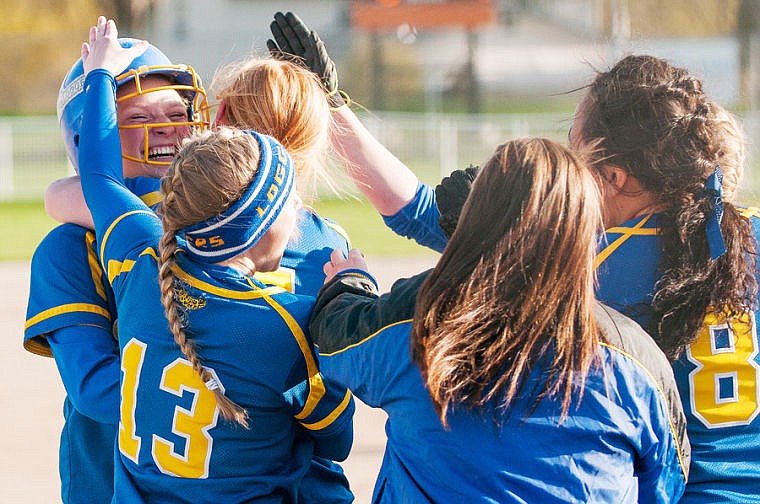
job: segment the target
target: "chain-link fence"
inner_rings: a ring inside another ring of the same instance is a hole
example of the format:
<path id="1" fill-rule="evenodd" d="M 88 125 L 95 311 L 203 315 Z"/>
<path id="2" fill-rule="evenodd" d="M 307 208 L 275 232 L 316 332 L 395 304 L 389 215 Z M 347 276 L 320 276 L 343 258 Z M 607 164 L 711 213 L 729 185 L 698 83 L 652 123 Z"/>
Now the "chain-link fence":
<path id="1" fill-rule="evenodd" d="M 560 113 L 493 115 L 461 115 L 378 113 L 363 114 L 362 119 L 370 131 L 392 152 L 412 169 L 425 182 L 434 183 L 455 169 L 481 163 L 491 156 L 497 146 L 511 139 L 522 136 L 542 136 L 565 143 L 572 118 L 572 113 Z M 0 118 L 0 201 L 36 200 L 41 198 L 45 187 L 52 181 L 73 173 L 66 156 L 56 119 L 52 116 Z M 749 161 L 744 180 L 744 194 L 753 200 L 760 200 L 760 152 L 756 139 L 760 137 L 760 114 L 744 114 L 743 120 L 748 142 Z"/>

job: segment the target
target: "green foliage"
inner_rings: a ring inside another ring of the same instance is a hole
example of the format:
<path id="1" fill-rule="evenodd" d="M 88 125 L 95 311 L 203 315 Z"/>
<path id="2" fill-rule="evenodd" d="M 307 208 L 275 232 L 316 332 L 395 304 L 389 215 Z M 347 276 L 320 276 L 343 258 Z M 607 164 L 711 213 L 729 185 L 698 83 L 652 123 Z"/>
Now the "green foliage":
<path id="1" fill-rule="evenodd" d="M 336 221 L 344 228 L 350 237 L 352 246 L 360 249 L 368 255 L 387 256 L 430 255 L 434 253 L 407 239 L 397 236 L 388 229 L 372 206 L 364 200 L 350 198 L 343 200 L 323 200 L 314 206 L 323 215 Z M 0 233 L 5 237 L 3 245 L 0 249 L 0 261 L 15 260 L 29 260 L 41 239 L 57 224 L 45 214 L 43 204 L 39 202 L 15 202 L 11 203 L 0 203 Z"/>
<path id="2" fill-rule="evenodd" d="M 42 202 L 31 202 L 0 203 L 0 235 L 4 236 L 3 244 L 0 248 L 0 260 L 27 260 L 31 259 L 32 254 L 37 245 L 50 229 L 56 226 L 56 223 L 45 214 Z"/>
<path id="3" fill-rule="evenodd" d="M 367 255 L 382 256 L 432 255 L 435 253 L 411 240 L 398 236 L 385 226 L 380 216 L 370 203 L 364 199 L 347 198 L 343 199 L 320 200 L 313 207 L 324 217 L 332 219 L 342 226 L 348 234 L 351 241 L 351 246 L 359 249 Z"/>
<path id="4" fill-rule="evenodd" d="M 734 33 L 736 29 L 739 5 L 739 0 L 670 0 L 666 3 L 661 0 L 638 0 L 634 2 L 628 2 L 632 30 L 634 36 L 655 37 L 699 37 L 728 35 Z"/>

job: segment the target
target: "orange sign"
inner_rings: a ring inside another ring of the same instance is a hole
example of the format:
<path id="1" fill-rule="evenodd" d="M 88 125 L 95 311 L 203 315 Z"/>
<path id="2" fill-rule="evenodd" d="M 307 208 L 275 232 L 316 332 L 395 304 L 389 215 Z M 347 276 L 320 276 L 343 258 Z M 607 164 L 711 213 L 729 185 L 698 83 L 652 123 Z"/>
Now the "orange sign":
<path id="1" fill-rule="evenodd" d="M 497 18 L 497 12 L 494 0 L 429 0 L 425 1 L 403 0 L 377 0 L 373 1 L 354 1 L 351 6 L 351 23 L 353 27 L 373 31 L 395 29 L 399 26 L 405 24 L 411 25 L 418 29 L 457 27 L 475 27 L 495 22 Z"/>

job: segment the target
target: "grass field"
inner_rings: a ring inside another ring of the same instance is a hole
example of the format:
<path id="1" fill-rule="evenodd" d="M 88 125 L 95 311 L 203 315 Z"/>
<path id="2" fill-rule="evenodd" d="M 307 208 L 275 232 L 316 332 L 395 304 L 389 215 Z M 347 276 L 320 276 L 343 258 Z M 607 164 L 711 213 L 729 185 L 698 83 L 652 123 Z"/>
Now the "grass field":
<path id="1" fill-rule="evenodd" d="M 367 256 L 393 256 L 432 255 L 433 253 L 411 241 L 398 236 L 386 228 L 380 217 L 374 209 L 365 199 L 346 199 L 344 200 L 326 200 L 318 202 L 315 206 L 321 215 L 331 218 L 341 224 L 348 233 L 353 247 L 360 248 Z M 36 246 L 45 234 L 57 224 L 46 215 L 41 201 L 28 202 L 0 203 L 0 236 L 5 236 L 0 252 L 0 261 L 15 260 L 29 260 Z"/>

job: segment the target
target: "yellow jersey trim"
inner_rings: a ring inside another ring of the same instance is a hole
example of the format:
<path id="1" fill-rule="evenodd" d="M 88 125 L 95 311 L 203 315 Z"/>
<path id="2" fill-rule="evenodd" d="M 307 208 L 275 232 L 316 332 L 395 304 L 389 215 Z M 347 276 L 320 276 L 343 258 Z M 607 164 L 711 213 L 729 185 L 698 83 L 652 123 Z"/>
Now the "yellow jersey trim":
<path id="1" fill-rule="evenodd" d="M 325 386 L 320 373 L 309 343 L 302 329 L 290 313 L 272 298 L 268 292 L 269 289 L 261 289 L 254 284 L 250 279 L 247 279 L 252 288 L 256 291 L 261 293 L 261 297 L 277 312 L 286 324 L 292 333 L 303 356 L 307 367 L 307 374 L 310 387 L 308 396 L 305 404 L 301 411 L 293 417 L 299 420 L 308 417 L 314 410 L 319 402 L 324 396 L 326 391 Z"/>
<path id="2" fill-rule="evenodd" d="M 644 224 L 651 218 L 653 214 L 649 214 L 633 227 L 614 227 L 606 230 L 606 233 L 621 233 L 621 236 L 598 253 L 595 259 L 594 267 L 597 268 L 616 250 L 628 239 L 632 236 L 637 235 L 655 235 L 659 233 L 659 228 L 643 228 Z"/>
<path id="3" fill-rule="evenodd" d="M 363 344 L 376 336 L 383 331 L 387 329 L 401 324 L 412 322 L 412 318 L 400 321 L 396 322 L 383 327 L 378 330 L 360 341 L 350 345 L 346 347 L 331 353 L 321 353 L 318 355 L 327 357 L 336 355 L 344 352 L 348 350 L 359 346 Z"/>
<path id="4" fill-rule="evenodd" d="M 301 423 L 302 426 L 310 430 L 320 430 L 332 424 L 345 410 L 350 403 L 351 397 L 351 393 L 348 389 L 343 399 L 339 405 L 327 416 L 323 420 L 309 424 Z"/>
<path id="5" fill-rule="evenodd" d="M 103 300 L 107 301 L 107 296 L 101 280 L 102 269 L 97 257 L 97 254 L 93 245 L 95 242 L 95 234 L 91 231 L 87 231 L 85 237 L 87 248 L 87 257 L 91 275 L 96 292 Z"/>
<path id="6" fill-rule="evenodd" d="M 68 304 L 60 305 L 43 311 L 34 316 L 26 321 L 25 326 L 25 330 L 34 325 L 54 316 L 70 313 L 79 312 L 92 313 L 100 315 L 111 321 L 111 315 L 107 310 L 100 306 L 88 303 L 70 303 Z"/>
<path id="7" fill-rule="evenodd" d="M 162 201 L 163 199 L 162 193 L 159 191 L 153 191 L 140 196 L 140 198 L 147 206 L 151 207 L 158 203 Z"/>

